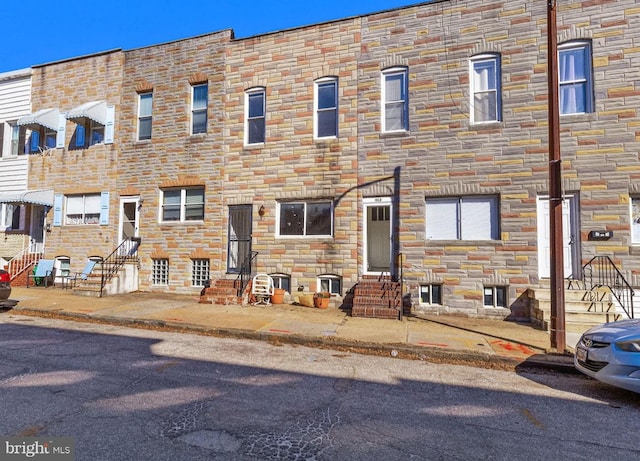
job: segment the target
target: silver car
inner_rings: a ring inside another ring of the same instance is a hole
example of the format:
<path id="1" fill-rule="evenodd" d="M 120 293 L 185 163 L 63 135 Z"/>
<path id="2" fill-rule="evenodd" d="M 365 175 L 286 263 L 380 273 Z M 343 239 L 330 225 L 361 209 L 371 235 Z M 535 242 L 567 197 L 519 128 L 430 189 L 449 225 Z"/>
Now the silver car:
<path id="1" fill-rule="evenodd" d="M 583 334 L 576 346 L 574 358 L 574 364 L 577 370 L 604 383 L 635 392 L 640 393 L 640 319 L 635 319 L 607 323 L 592 328 Z"/>

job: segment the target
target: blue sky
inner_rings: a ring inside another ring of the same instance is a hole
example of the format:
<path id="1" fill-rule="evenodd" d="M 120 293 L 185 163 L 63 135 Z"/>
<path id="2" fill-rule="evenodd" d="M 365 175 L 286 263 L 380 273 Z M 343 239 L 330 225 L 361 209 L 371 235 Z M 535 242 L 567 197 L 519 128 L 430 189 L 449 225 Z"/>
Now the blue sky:
<path id="1" fill-rule="evenodd" d="M 24 2 L 0 0 L 0 40 L 0 73 L 117 48 L 126 50 L 233 28 L 236 38 L 249 36 L 420 3 L 420 0 L 325 0 L 321 1 L 289 0 L 267 2 L 252 0 L 236 1 L 204 0 L 195 2 L 187 0 L 111 0 L 107 2 L 58 0 L 31 0 Z"/>

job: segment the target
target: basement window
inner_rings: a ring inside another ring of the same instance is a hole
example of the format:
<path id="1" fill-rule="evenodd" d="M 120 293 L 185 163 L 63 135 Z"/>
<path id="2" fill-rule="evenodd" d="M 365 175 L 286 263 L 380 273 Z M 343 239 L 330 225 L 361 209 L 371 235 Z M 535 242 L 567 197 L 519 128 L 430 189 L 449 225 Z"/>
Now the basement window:
<path id="1" fill-rule="evenodd" d="M 485 307 L 503 308 L 507 308 L 507 287 L 503 286 L 492 286 L 490 287 L 484 287 L 484 291 L 483 302 Z"/>
<path id="2" fill-rule="evenodd" d="M 426 284 L 419 287 L 420 304 L 433 304 L 442 305 L 442 285 L 438 284 Z"/>

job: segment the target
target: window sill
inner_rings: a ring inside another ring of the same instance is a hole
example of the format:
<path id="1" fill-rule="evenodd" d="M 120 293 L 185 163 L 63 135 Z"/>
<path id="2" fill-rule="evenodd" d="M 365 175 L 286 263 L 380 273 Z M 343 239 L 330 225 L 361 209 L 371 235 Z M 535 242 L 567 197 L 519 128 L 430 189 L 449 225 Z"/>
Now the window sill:
<path id="1" fill-rule="evenodd" d="M 633 255 L 640 255 L 640 244 L 634 244 L 629 247 L 630 254 Z"/>
<path id="2" fill-rule="evenodd" d="M 502 128 L 504 124 L 503 121 L 491 121 L 489 122 L 470 122 L 469 129 L 475 131 L 490 130 L 494 130 Z"/>
<path id="3" fill-rule="evenodd" d="M 313 235 L 309 236 L 305 235 L 276 235 L 276 239 L 281 240 L 289 239 L 294 240 L 310 240 L 314 239 L 319 240 L 333 240 L 334 237 L 331 235 Z"/>
<path id="4" fill-rule="evenodd" d="M 205 224 L 204 220 L 188 220 L 183 221 L 160 221 L 158 224 L 161 226 L 171 226 L 190 225 L 194 225 L 201 226 Z"/>
<path id="5" fill-rule="evenodd" d="M 197 133 L 195 134 L 190 134 L 188 140 L 189 142 L 194 143 L 199 143 L 204 141 L 207 137 L 207 133 Z"/>
<path id="6" fill-rule="evenodd" d="M 504 242 L 501 240 L 443 240 L 427 239 L 424 241 L 428 244 L 437 245 L 448 245 L 463 246 L 472 245 L 476 246 L 485 245 L 500 245 Z"/>
<path id="7" fill-rule="evenodd" d="M 264 142 L 261 143 L 245 144 L 244 145 L 244 149 L 247 150 L 255 150 L 262 149 L 264 148 L 266 143 Z"/>
<path id="8" fill-rule="evenodd" d="M 314 138 L 314 143 L 319 147 L 323 147 L 324 145 L 328 145 L 335 144 L 339 142 L 339 138 L 336 136 L 334 137 L 318 138 Z"/>
<path id="9" fill-rule="evenodd" d="M 403 130 L 401 131 L 389 131 L 381 132 L 380 134 L 380 138 L 398 138 L 407 136 L 411 133 L 407 130 Z"/>

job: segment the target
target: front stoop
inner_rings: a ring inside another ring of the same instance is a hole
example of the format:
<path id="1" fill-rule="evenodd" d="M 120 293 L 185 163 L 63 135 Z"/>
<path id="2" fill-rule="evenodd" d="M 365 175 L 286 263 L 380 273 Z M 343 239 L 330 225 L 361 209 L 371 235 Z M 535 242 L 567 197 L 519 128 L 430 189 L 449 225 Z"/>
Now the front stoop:
<path id="1" fill-rule="evenodd" d="M 125 261 L 125 262 L 106 284 L 101 290 L 102 279 L 101 264 L 97 263 L 91 273 L 87 275 L 86 279 L 77 281 L 75 286 L 71 287 L 74 295 L 93 297 L 107 296 L 134 292 L 138 290 L 139 269 L 137 260 Z"/>
<path id="2" fill-rule="evenodd" d="M 238 281 L 235 279 L 218 279 L 214 281 L 213 286 L 204 289 L 200 297 L 199 303 L 204 304 L 232 305 L 233 304 L 243 304 L 243 296 L 237 296 L 238 286 Z"/>
<path id="3" fill-rule="evenodd" d="M 400 282 L 393 281 L 388 277 L 366 276 L 355 285 L 353 293 L 353 302 L 351 312 L 352 317 L 380 318 L 387 319 L 400 319 L 402 314 L 403 305 L 402 294 L 402 286 Z"/>
<path id="4" fill-rule="evenodd" d="M 616 312 L 616 305 L 612 302 L 610 290 L 606 288 L 600 288 L 592 290 L 588 290 L 569 284 L 565 289 L 564 293 L 565 303 L 564 307 L 565 315 L 565 332 L 580 334 L 594 326 L 604 323 L 620 320 L 624 317 L 620 312 Z M 529 289 L 529 294 L 531 310 L 530 316 L 533 323 L 546 330 L 550 330 L 551 313 L 550 290 L 546 288 Z"/>

